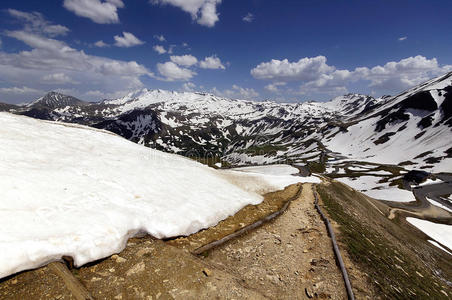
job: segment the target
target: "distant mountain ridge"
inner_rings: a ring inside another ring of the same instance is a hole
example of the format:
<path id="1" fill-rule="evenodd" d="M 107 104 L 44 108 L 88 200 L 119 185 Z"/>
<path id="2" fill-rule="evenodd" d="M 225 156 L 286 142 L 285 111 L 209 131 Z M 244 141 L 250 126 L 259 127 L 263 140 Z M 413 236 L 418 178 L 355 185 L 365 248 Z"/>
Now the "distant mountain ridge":
<path id="1" fill-rule="evenodd" d="M 452 170 L 452 150 L 449 142 L 452 128 L 452 72 L 428 81 L 393 97 L 387 96 L 379 98 L 357 94 L 349 94 L 335 98 L 328 102 L 278 103 L 269 101 L 259 102 L 224 98 L 205 93 L 174 92 L 144 89 L 133 92 L 121 98 L 94 103 L 86 102 L 73 97 L 52 92 L 27 105 L 19 106 L 1 105 L 0 109 L 41 119 L 78 123 L 112 131 L 132 141 L 164 151 L 190 156 L 220 159 L 224 162 L 234 165 L 275 163 L 289 160 L 294 163 L 317 164 L 324 167 L 328 164 L 345 159 L 350 159 L 389 164 L 400 164 L 436 172 Z"/>
<path id="2" fill-rule="evenodd" d="M 29 107 L 35 107 L 40 106 L 45 107 L 51 109 L 63 108 L 67 106 L 87 106 L 93 103 L 86 102 L 78 99 L 77 98 L 52 91 L 46 94 L 46 95 L 27 105 Z"/>

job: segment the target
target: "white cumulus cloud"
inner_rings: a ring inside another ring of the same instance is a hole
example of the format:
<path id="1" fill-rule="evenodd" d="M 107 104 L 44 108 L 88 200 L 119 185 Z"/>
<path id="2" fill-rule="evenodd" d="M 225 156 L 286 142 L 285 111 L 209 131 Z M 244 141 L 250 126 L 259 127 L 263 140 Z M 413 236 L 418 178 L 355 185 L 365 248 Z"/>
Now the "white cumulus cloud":
<path id="1" fill-rule="evenodd" d="M 205 69 L 225 69 L 225 67 L 217 56 L 213 55 L 214 56 L 207 57 L 199 63 L 199 67 Z"/>
<path id="2" fill-rule="evenodd" d="M 336 70 L 330 73 L 320 74 L 317 79 L 303 83 L 301 86 L 300 92 L 301 94 L 318 93 L 332 95 L 339 94 L 343 94 L 348 92 L 346 85 L 357 80 L 353 73 L 347 70 Z"/>
<path id="3" fill-rule="evenodd" d="M 191 55 L 184 55 L 180 56 L 170 56 L 170 60 L 175 63 L 182 66 L 189 67 L 194 65 L 198 62 L 197 58 Z"/>
<path id="4" fill-rule="evenodd" d="M 450 65 L 440 66 L 436 58 L 429 59 L 423 56 L 419 55 L 418 56 L 405 58 L 397 62 L 389 62 L 382 66 L 377 66 L 370 68 L 365 67 L 357 68 L 352 73 L 355 79 L 364 79 L 370 81 L 370 87 L 374 87 L 378 89 L 399 90 L 409 88 L 429 79 L 430 78 L 452 70 L 452 66 Z"/>
<path id="5" fill-rule="evenodd" d="M 94 46 L 101 48 L 107 47 L 111 46 L 109 45 L 103 41 L 101 40 L 100 40 L 96 42 L 95 41 Z"/>
<path id="6" fill-rule="evenodd" d="M 155 51 L 160 54 L 164 54 L 168 51 L 162 46 L 160 45 L 156 45 L 153 47 L 154 51 Z"/>
<path id="7" fill-rule="evenodd" d="M 316 79 L 321 74 L 334 71 L 334 67 L 328 66 L 326 63 L 327 59 L 323 56 L 316 56 L 318 57 L 307 58 L 309 57 L 303 58 L 296 62 L 290 62 L 286 59 L 282 60 L 278 60 L 274 59 L 269 62 L 265 62 L 260 64 L 251 70 L 251 75 L 257 79 L 266 79 L 282 81 L 298 80 L 303 81 Z"/>
<path id="8" fill-rule="evenodd" d="M 69 48 L 64 42 L 57 40 L 41 36 L 36 34 L 21 30 L 17 30 L 15 31 L 7 31 L 6 34 L 8 36 L 16 39 L 23 42 L 29 46 L 33 48 L 51 51 L 55 50 L 57 47 L 63 51 Z"/>
<path id="9" fill-rule="evenodd" d="M 271 92 L 275 92 L 273 93 L 279 92 L 279 88 L 277 87 L 282 86 L 284 86 L 288 83 L 282 82 L 276 82 L 269 84 L 265 86 L 265 89 Z"/>
<path id="10" fill-rule="evenodd" d="M 254 21 L 255 18 L 253 14 L 251 13 L 249 13 L 241 19 L 245 22 L 246 22 L 250 23 Z"/>
<path id="11" fill-rule="evenodd" d="M 196 72 L 186 68 L 182 68 L 180 67 L 175 63 L 170 61 L 170 62 L 163 63 L 159 63 L 157 64 L 157 68 L 159 72 L 163 77 L 164 75 L 164 80 L 169 81 L 187 81 L 191 79 L 192 77 L 196 75 Z"/>
<path id="12" fill-rule="evenodd" d="M 170 45 L 168 48 L 167 54 L 168 53 L 169 54 L 173 54 L 173 52 L 176 47 L 176 45 Z"/>
<path id="13" fill-rule="evenodd" d="M 115 46 L 120 47 L 131 47 L 141 45 L 145 43 L 139 39 L 134 35 L 131 33 L 127 32 L 123 32 L 123 36 L 114 36 L 115 44 Z"/>
<path id="14" fill-rule="evenodd" d="M 122 0 L 108 0 L 104 1 L 98 0 L 64 0 L 63 6 L 70 11 L 74 12 L 77 16 L 84 17 L 91 19 L 93 22 L 101 24 L 119 23 L 119 18 L 117 10 L 119 8 L 123 8 L 124 4 Z"/>
<path id="15" fill-rule="evenodd" d="M 177 7 L 190 14 L 193 20 L 195 20 L 198 24 L 203 25 L 209 27 L 213 27 L 219 19 L 219 15 L 217 12 L 217 7 L 223 0 L 151 0 L 150 2 L 154 4 L 168 4 Z"/>
<path id="16" fill-rule="evenodd" d="M 161 42 L 165 42 L 166 40 L 166 38 L 162 35 L 154 35 L 154 38 Z"/>
<path id="17" fill-rule="evenodd" d="M 190 82 L 187 82 L 182 85 L 182 90 L 189 92 L 193 92 L 196 86 L 194 83 Z"/>
<path id="18" fill-rule="evenodd" d="M 49 74 L 42 77 L 44 83 L 53 84 L 68 84 L 66 83 L 78 84 L 78 82 L 76 82 L 70 78 L 67 74 L 61 73 L 52 73 L 54 74 Z"/>

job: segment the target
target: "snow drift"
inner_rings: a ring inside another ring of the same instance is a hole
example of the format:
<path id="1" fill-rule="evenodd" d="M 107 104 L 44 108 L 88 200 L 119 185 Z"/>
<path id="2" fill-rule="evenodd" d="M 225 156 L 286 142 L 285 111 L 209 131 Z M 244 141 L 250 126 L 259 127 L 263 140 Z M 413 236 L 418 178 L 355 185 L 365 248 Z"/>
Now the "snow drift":
<path id="1" fill-rule="evenodd" d="M 111 255 L 122 250 L 128 238 L 142 232 L 146 232 L 158 238 L 171 237 L 190 234 L 214 225 L 249 204 L 258 204 L 263 198 L 250 187 L 245 189 L 233 184 L 230 179 L 231 174 L 218 171 L 183 157 L 150 149 L 131 142 L 108 132 L 81 126 L 42 121 L 0 112 L 0 187 L 2 191 L 0 202 L 0 278 L 23 270 L 37 267 L 65 256 L 73 257 L 76 266 Z M 281 188 L 304 178 L 291 176 L 289 182 L 282 178 L 269 189 Z M 273 178 L 257 177 L 261 184 L 270 183 Z M 252 185 L 255 176 L 247 181 Z M 244 172 L 235 172 L 247 177 Z"/>

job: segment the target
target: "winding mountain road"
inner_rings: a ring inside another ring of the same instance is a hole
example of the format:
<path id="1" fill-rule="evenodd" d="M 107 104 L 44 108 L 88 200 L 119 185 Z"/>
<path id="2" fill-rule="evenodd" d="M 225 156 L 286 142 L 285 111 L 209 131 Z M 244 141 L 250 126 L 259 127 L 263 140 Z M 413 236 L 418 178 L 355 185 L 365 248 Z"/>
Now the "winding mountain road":
<path id="1" fill-rule="evenodd" d="M 441 183 L 424 185 L 413 188 L 412 191 L 416 198 L 416 202 L 410 202 L 406 203 L 402 202 L 383 201 L 391 207 L 389 218 L 393 218 L 395 212 L 400 211 L 411 213 L 418 217 L 434 220 L 439 223 L 452 225 L 452 213 L 441 207 L 439 205 L 446 207 L 452 210 L 452 203 L 443 196 L 452 194 L 452 176 L 445 174 L 441 174 L 436 176 L 444 182 Z M 440 205 L 432 204 L 431 201 L 436 202 Z"/>

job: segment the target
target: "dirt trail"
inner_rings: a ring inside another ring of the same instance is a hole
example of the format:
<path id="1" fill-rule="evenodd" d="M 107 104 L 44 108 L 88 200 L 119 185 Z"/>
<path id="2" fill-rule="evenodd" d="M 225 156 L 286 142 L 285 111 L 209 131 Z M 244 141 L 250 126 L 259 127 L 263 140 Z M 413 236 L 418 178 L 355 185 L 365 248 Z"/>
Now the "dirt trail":
<path id="1" fill-rule="evenodd" d="M 131 240 L 125 250 L 119 255 L 114 256 L 91 267 L 82 268 L 76 275 L 91 293 L 95 299 L 266 299 L 263 295 L 257 291 L 244 287 L 241 283 L 241 278 L 214 268 L 207 263 L 187 252 L 167 245 L 162 240 L 144 239 Z"/>
<path id="2" fill-rule="evenodd" d="M 254 290 L 259 290 L 264 296 L 274 299 L 304 299 L 310 297 L 341 299 L 346 299 L 345 289 L 341 273 L 336 265 L 331 243 L 322 220 L 314 208 L 314 199 L 310 185 L 304 184 L 302 193 L 296 200 L 292 201 L 287 211 L 273 221 L 247 234 L 210 251 L 204 260 L 219 269 L 227 272 L 243 279 L 243 285 Z"/>

